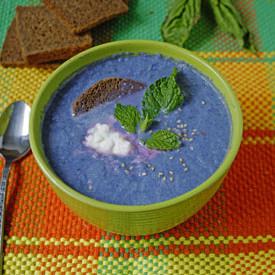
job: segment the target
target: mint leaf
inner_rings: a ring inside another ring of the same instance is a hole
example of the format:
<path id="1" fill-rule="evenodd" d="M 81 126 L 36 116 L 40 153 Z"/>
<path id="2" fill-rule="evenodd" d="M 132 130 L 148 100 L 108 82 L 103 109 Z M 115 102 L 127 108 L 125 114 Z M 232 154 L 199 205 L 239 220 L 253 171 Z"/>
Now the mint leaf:
<path id="1" fill-rule="evenodd" d="M 149 128 L 153 121 L 152 119 L 149 119 L 148 113 L 145 118 L 140 122 L 140 128 L 142 132 L 144 132 Z"/>
<path id="2" fill-rule="evenodd" d="M 177 134 L 174 133 L 167 130 L 160 130 L 154 133 L 153 133 L 151 137 L 147 139 L 145 143 L 147 147 L 151 149 L 162 150 L 173 150 L 179 148 L 180 144 L 179 138 Z"/>
<path id="3" fill-rule="evenodd" d="M 170 76 L 159 79 L 146 90 L 142 102 L 142 112 L 144 117 L 148 116 L 149 119 L 153 119 L 162 111 L 168 113 L 174 110 L 182 104 L 184 100 L 184 97 L 179 86 L 178 85 L 175 78 L 177 73 L 176 67 Z"/>
<path id="4" fill-rule="evenodd" d="M 136 133 L 136 128 L 140 121 L 140 114 L 136 107 L 135 106 L 127 105 L 123 105 L 118 103 L 117 105 L 116 103 L 115 111 L 114 115 L 115 117 L 125 129 L 127 131 L 131 133 Z"/>

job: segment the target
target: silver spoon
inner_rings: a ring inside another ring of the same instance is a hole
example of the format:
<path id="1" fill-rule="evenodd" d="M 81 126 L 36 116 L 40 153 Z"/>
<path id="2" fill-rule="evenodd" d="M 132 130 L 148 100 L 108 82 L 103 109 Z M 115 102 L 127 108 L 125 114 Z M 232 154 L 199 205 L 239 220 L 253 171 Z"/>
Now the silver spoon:
<path id="1" fill-rule="evenodd" d="M 4 231 L 5 202 L 7 183 L 8 176 L 11 164 L 26 155 L 30 148 L 29 143 L 29 124 L 30 108 L 25 102 L 21 101 L 17 101 L 12 104 L 5 109 L 0 118 L 0 154 L 5 160 L 5 165 L 2 176 L 2 180 L 0 188 L 0 250 L 0 268 L 0 274 L 2 274 L 3 264 L 3 260 L 4 252 L 3 254 Z"/>

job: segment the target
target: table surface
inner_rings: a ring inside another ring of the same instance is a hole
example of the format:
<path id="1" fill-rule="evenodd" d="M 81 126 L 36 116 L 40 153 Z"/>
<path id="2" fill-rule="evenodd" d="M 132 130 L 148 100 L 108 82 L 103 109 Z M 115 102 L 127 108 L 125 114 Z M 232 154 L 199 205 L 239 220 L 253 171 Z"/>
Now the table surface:
<path id="1" fill-rule="evenodd" d="M 129 237 L 109 233 L 96 228 L 77 217 L 58 199 L 40 170 L 31 154 L 19 162 L 13 165 L 9 179 L 5 233 L 5 246 L 4 267 L 7 274 L 191 274 L 275 274 L 275 149 L 274 145 L 275 97 L 275 0 L 246 0 L 235 2 L 242 13 L 244 20 L 253 34 L 259 50 L 258 56 L 242 51 L 232 38 L 218 30 L 210 17 L 204 11 L 202 20 L 196 25 L 186 46 L 208 61 L 220 71 L 233 87 L 241 104 L 244 120 L 244 138 L 238 155 L 222 187 L 205 207 L 186 222 L 168 231 L 154 235 Z M 105 24 L 92 32 L 97 43 L 111 40 L 132 39 L 146 39 L 161 40 L 159 29 L 167 10 L 168 1 L 146 0 L 130 0 L 130 10 L 128 14 Z M 0 114 L 7 105 L 16 100 L 22 99 L 31 104 L 40 86 L 54 69 L 52 65 L 41 68 L 4 68 L 0 66 Z M 7 28 L 14 15 L 16 5 L 33 5 L 40 1 L 19 0 L 1 0 L 0 5 L 0 47 L 3 42 Z"/>

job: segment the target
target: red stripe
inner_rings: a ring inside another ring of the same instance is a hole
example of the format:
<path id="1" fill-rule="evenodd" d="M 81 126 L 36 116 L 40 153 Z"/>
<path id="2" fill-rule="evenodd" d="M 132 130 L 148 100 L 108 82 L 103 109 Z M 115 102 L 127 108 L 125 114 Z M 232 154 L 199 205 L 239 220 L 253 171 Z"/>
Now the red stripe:
<path id="1" fill-rule="evenodd" d="M 227 233 L 230 235 L 239 236 L 251 236 L 274 234 L 275 230 L 275 147 L 269 144 L 264 145 L 250 145 L 242 146 L 236 161 L 229 173 L 224 185 L 224 190 L 226 197 L 225 201 Z"/>
<path id="2" fill-rule="evenodd" d="M 250 136 L 256 138 L 254 137 L 259 137 L 263 138 L 266 137 L 275 138 L 275 131 L 273 130 L 264 129 L 266 130 L 255 129 L 257 130 L 248 129 L 243 132 L 243 137 L 246 138 Z"/>

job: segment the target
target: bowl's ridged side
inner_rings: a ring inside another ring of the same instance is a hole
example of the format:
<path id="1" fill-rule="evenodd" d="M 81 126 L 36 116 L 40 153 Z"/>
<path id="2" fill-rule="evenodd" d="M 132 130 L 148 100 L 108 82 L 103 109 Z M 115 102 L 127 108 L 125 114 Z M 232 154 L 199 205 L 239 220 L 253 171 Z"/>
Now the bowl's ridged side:
<path id="1" fill-rule="evenodd" d="M 173 227 L 186 220 L 200 210 L 204 205 L 215 193 L 222 183 L 222 179 L 217 181 L 206 190 L 186 200 L 168 207 L 160 209 L 155 209 L 150 211 L 132 212 L 122 212 L 106 210 L 97 208 L 90 205 L 87 205 L 80 201 L 76 201 L 73 197 L 65 193 L 60 189 L 53 185 L 55 191 L 64 203 L 70 208 L 79 216 L 85 220 L 97 226 L 98 227 L 108 231 L 126 235 L 140 235 L 151 234 L 163 231 Z"/>

